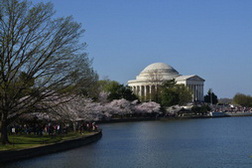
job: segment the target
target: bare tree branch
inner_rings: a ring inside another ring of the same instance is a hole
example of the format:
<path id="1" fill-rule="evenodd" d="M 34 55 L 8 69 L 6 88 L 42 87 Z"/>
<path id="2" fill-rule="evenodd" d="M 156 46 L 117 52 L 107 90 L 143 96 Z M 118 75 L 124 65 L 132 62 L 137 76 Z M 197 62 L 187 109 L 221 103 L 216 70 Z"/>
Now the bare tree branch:
<path id="1" fill-rule="evenodd" d="M 8 124 L 21 115 L 25 113 L 33 112 L 43 101 L 48 100 L 52 101 L 65 100 L 64 97 L 68 97 L 72 93 L 77 94 L 81 87 L 86 87 L 98 77 L 91 67 L 91 61 L 84 51 L 86 43 L 80 43 L 80 38 L 84 31 L 79 23 L 74 22 L 72 17 L 58 18 L 53 18 L 55 12 L 51 3 L 39 3 L 35 5 L 25 0 L 0 0 L 0 96 L 1 138 L 2 142 L 6 141 L 5 133 Z M 46 105 L 50 105 L 46 108 L 53 104 L 44 103 L 43 109 L 45 109 Z"/>

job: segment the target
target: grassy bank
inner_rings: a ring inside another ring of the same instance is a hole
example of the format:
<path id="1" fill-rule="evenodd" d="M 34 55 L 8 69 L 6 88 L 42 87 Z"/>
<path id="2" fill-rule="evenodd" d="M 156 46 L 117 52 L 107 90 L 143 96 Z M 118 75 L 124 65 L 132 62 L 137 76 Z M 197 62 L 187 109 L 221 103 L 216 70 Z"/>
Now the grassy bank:
<path id="1" fill-rule="evenodd" d="M 40 136 L 36 135 L 11 135 L 10 134 L 9 139 L 12 144 L 2 145 L 0 145 L 0 151 L 9 150 L 14 150 L 23 149 L 41 146 L 49 144 L 51 144 L 59 142 L 66 140 L 73 139 L 93 134 L 94 133 L 89 133 L 87 132 L 83 134 L 78 133 L 74 132 L 72 132 L 65 135 L 55 135 L 51 136 L 47 135 Z"/>

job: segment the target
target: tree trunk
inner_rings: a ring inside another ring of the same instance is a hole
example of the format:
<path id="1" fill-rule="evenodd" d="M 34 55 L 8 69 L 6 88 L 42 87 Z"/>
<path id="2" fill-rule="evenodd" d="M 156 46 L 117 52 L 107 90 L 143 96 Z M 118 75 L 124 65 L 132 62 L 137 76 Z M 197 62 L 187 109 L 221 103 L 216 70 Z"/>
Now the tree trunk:
<path id="1" fill-rule="evenodd" d="M 73 122 L 73 131 L 76 132 L 77 128 L 76 129 L 77 125 L 76 122 Z"/>
<path id="2" fill-rule="evenodd" d="M 8 137 L 8 132 L 7 127 L 8 125 L 6 121 L 1 121 L 1 144 L 6 145 L 4 144 L 9 144 L 10 143 Z"/>

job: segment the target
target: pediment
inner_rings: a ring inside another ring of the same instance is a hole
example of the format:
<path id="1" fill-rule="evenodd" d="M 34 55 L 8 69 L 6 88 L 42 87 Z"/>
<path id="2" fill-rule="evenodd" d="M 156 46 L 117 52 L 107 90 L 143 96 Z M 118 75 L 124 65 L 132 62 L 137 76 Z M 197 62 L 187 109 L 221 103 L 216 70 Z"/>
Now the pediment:
<path id="1" fill-rule="evenodd" d="M 189 75 L 185 76 L 180 76 L 176 78 L 176 81 L 199 81 L 204 82 L 205 80 L 197 75 Z"/>
<path id="2" fill-rule="evenodd" d="M 193 76 L 192 76 L 186 79 L 188 81 L 206 81 L 204 79 L 196 75 L 195 75 Z"/>

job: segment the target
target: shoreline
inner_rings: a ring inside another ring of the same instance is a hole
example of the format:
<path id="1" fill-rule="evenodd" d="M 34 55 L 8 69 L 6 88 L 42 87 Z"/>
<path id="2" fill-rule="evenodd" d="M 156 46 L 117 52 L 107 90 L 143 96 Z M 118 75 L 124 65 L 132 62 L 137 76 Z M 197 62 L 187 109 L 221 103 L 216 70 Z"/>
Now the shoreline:
<path id="1" fill-rule="evenodd" d="M 52 144 L 44 145 L 42 146 L 29 148 L 16 150 L 12 150 L 0 151 L 0 166 L 2 164 L 20 160 L 29 159 L 35 157 L 37 157 L 54 153 L 61 152 L 84 146 L 97 141 L 102 138 L 102 131 L 98 131 L 100 132 L 97 132 L 92 135 L 85 136 L 78 138 L 68 140 L 64 140 L 64 141 Z M 230 112 L 228 115 L 218 116 L 194 116 L 172 117 L 154 117 L 126 118 L 121 118 L 109 120 L 99 121 L 96 123 L 103 124 L 115 123 L 126 122 L 150 121 L 163 121 L 176 120 L 197 119 L 217 118 L 230 117 L 252 117 L 252 113 L 248 114 L 240 113 L 234 115 L 230 115 Z"/>
<path id="2" fill-rule="evenodd" d="M 193 119 L 202 119 L 215 118 L 232 117 L 252 117 L 252 113 L 226 113 L 226 114 L 215 116 L 200 115 L 198 116 L 184 116 L 176 117 L 172 116 L 168 117 L 149 117 L 131 118 L 112 119 L 110 120 L 98 121 L 95 123 L 102 124 L 116 123 L 125 122 L 130 122 L 147 121 L 161 121 L 176 120 Z"/>
<path id="3" fill-rule="evenodd" d="M 46 155 L 59 152 L 65 151 L 80 147 L 97 141 L 102 138 L 102 131 L 100 131 L 96 133 L 95 134 L 69 140 L 67 140 L 53 144 L 46 145 L 42 146 L 24 149 L 16 150 L 14 150 L 0 151 L 0 162 L 1 164 L 10 162 L 15 161 L 27 159 L 40 156 Z"/>

